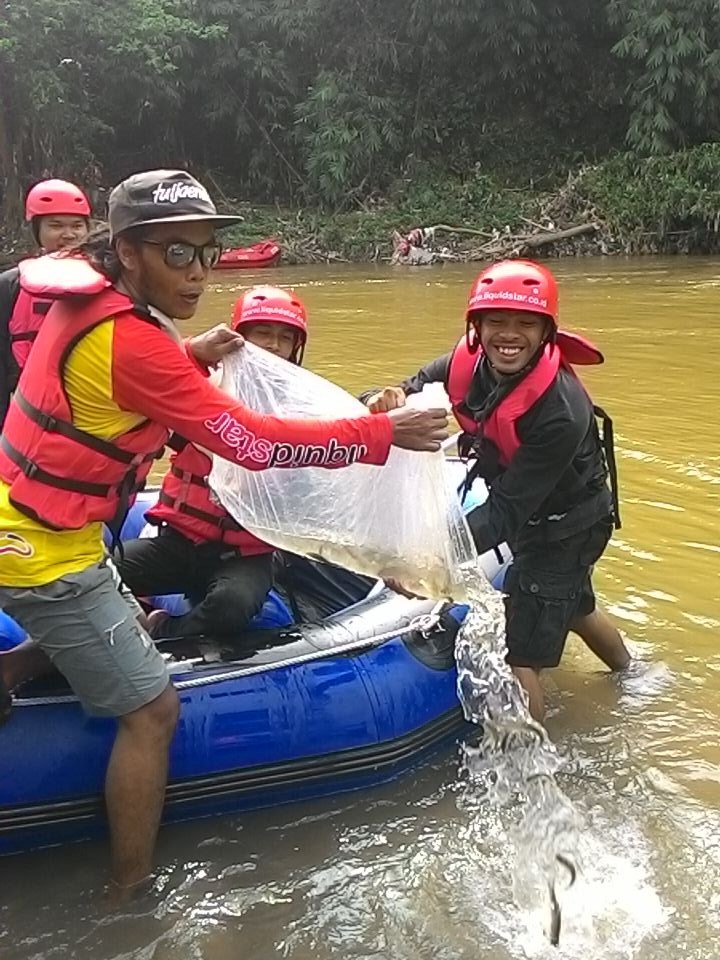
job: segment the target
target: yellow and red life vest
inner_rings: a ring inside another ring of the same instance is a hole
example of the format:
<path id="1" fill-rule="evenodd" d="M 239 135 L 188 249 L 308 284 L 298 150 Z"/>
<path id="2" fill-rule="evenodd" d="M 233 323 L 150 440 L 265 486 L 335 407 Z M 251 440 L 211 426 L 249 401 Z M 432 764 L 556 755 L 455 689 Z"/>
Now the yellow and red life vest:
<path id="1" fill-rule="evenodd" d="M 64 384 L 64 367 L 72 351 L 82 338 L 101 323 L 128 314 L 153 323 L 128 297 L 108 287 L 100 293 L 53 302 L 13 397 L 0 440 L 0 476 L 10 487 L 9 499 L 15 508 L 54 530 L 80 529 L 89 523 L 103 521 L 112 527 L 121 521 L 131 497 L 142 487 L 154 459 L 162 453 L 170 431 L 149 420 L 109 441 L 76 428 Z M 83 292 L 94 289 L 90 285 L 78 288 Z M 86 269 L 99 277 L 86 262 Z M 77 286 L 68 292 L 78 293 Z"/>

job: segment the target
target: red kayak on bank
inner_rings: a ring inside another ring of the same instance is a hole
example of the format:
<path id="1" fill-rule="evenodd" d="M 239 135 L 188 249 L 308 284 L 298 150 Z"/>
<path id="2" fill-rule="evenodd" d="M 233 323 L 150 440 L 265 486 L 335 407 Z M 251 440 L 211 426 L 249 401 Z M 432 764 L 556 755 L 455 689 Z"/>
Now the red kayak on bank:
<path id="1" fill-rule="evenodd" d="M 274 241 L 266 240 L 247 247 L 230 248 L 223 251 L 215 269 L 242 269 L 268 267 L 276 264 L 280 257 L 282 248 Z"/>

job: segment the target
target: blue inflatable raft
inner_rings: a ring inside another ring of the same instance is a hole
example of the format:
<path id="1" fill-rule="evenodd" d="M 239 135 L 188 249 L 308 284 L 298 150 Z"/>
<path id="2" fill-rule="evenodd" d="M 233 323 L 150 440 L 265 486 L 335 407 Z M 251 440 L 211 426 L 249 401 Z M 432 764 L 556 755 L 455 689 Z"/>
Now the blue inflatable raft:
<path id="1" fill-rule="evenodd" d="M 237 811 L 365 787 L 387 781 L 460 732 L 463 722 L 456 694 L 453 641 L 467 609 L 450 606 L 433 626 L 427 621 L 433 602 L 406 599 L 378 585 L 366 598 L 314 623 L 296 625 L 281 597 L 272 593 L 257 621 L 234 643 L 209 639 L 159 643 L 182 701 L 181 717 L 172 746 L 165 821 L 174 821 Z M 31 681 L 16 692 L 11 717 L 0 729 L 0 855 L 92 837 L 104 830 L 102 784 L 115 729 L 114 721 L 87 718 L 68 687 L 60 679 Z M 21 630 L 0 611 L 0 647 L 13 645 L 24 637 Z M 144 494 L 128 518 L 125 535 L 137 535 L 150 494 Z M 494 556 L 487 561 L 486 572 L 498 579 L 503 571 Z"/>

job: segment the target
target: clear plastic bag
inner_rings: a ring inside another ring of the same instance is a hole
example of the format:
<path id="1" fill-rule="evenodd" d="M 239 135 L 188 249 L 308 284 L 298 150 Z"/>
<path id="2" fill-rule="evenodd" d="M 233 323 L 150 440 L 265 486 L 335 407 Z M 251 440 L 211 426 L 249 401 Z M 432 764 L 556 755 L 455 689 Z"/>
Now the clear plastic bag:
<path id="1" fill-rule="evenodd" d="M 409 590 L 427 597 L 460 597 L 463 593 L 459 566 L 473 559 L 476 554 L 443 453 L 419 453 L 393 448 L 384 467 L 360 464 L 333 470 L 311 467 L 288 469 L 274 467 L 257 473 L 214 456 L 210 488 L 235 520 L 271 545 L 296 553 L 326 560 L 360 573 L 383 579 L 397 579 Z M 324 419 L 368 415 L 365 406 L 335 384 L 249 344 L 224 363 L 222 388 L 254 411 L 279 416 Z M 437 406 L 437 397 L 430 403 L 412 398 L 414 405 Z"/>

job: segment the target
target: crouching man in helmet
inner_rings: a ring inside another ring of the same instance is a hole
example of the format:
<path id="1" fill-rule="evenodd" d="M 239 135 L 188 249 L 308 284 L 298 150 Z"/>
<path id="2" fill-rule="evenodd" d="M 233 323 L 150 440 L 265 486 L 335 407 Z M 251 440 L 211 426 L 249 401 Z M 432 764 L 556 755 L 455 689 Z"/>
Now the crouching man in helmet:
<path id="1" fill-rule="evenodd" d="M 593 652 L 612 670 L 625 669 L 631 658 L 617 629 L 597 606 L 591 580 L 593 567 L 607 546 L 613 527 L 619 525 L 611 421 L 591 400 L 571 365 L 603 363 L 602 354 L 587 340 L 557 329 L 558 295 L 554 275 L 537 263 L 517 260 L 498 263 L 482 272 L 473 285 L 466 314 L 466 334 L 452 352 L 432 362 L 399 386 L 364 395 L 363 399 L 373 412 L 387 411 L 403 405 L 408 394 L 419 392 L 427 382 L 443 382 L 462 432 L 459 450 L 471 463 L 467 486 L 479 475 L 489 486 L 489 499 L 467 516 L 479 554 L 508 542 L 515 558 L 505 581 L 507 660 L 528 695 L 531 714 L 540 721 L 544 714 L 544 698 L 539 676 L 541 669 L 558 666 L 569 630 L 578 633 Z M 605 420 L 602 440 L 596 415 Z"/>
<path id="2" fill-rule="evenodd" d="M 50 301 L 38 296 L 34 296 L 22 290 L 18 267 L 0 273 L 0 431 L 4 421 L 11 396 L 37 334 L 50 306 Z M 52 179 L 37 183 L 26 195 L 25 218 L 30 225 L 34 239 L 41 253 L 53 253 L 82 242 L 89 232 L 91 210 L 89 200 L 79 187 L 64 180 Z"/>
<path id="3" fill-rule="evenodd" d="M 237 636 L 258 613 L 272 585 L 272 547 L 241 527 L 215 499 L 207 483 L 213 461 L 201 448 L 175 436 L 172 444 L 175 450 L 156 505 L 147 512 L 146 519 L 159 527 L 159 536 L 128 542 L 124 548 L 124 557 L 118 564 L 123 580 L 136 597 L 183 593 L 192 601 L 192 610 L 178 617 L 157 610 L 150 615 L 150 632 L 154 637 Z M 275 287 L 267 286 L 250 289 L 235 303 L 231 327 L 242 334 L 246 340 L 291 363 L 301 364 L 307 337 L 306 307 L 294 293 Z"/>

